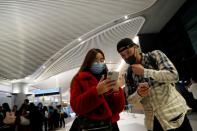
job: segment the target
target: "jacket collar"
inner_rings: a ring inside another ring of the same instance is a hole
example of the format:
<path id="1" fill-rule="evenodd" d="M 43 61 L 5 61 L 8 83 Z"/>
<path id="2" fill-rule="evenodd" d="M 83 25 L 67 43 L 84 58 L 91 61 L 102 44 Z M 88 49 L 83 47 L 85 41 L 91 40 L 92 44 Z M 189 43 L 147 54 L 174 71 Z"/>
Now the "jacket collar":
<path id="1" fill-rule="evenodd" d="M 80 72 L 79 72 L 77 77 L 80 79 L 93 79 L 97 81 L 96 77 L 91 73 L 86 71 L 82 71 Z"/>

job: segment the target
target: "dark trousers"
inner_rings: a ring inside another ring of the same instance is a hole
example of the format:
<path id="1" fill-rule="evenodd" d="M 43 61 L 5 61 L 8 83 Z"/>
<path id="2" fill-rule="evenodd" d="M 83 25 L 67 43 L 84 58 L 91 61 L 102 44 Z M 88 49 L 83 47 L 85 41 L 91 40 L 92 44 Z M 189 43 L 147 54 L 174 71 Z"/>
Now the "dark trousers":
<path id="1" fill-rule="evenodd" d="M 188 116 L 185 116 L 184 120 L 181 126 L 175 129 L 167 130 L 170 131 L 193 131 L 189 121 L 187 117 Z M 163 131 L 163 130 L 159 122 L 156 118 L 155 116 L 154 120 L 154 124 L 153 131 Z"/>
<path id="2" fill-rule="evenodd" d="M 112 123 L 112 131 L 119 131 L 119 128 L 117 123 Z"/>
<path id="3" fill-rule="evenodd" d="M 79 126 L 79 119 L 78 121 L 76 117 L 75 120 L 73 122 L 71 127 L 69 131 L 80 131 Z M 118 126 L 117 122 L 113 123 L 112 124 L 112 131 L 120 131 Z"/>

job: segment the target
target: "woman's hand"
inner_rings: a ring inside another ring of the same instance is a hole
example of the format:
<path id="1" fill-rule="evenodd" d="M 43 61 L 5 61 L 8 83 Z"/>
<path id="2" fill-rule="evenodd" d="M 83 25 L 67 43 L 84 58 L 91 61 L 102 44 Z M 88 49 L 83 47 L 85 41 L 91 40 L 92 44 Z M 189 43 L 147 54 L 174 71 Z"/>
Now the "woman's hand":
<path id="1" fill-rule="evenodd" d="M 117 80 L 116 79 L 115 84 L 113 87 L 113 91 L 117 91 L 115 92 L 119 91 L 120 85 L 119 80 Z"/>
<path id="2" fill-rule="evenodd" d="M 98 84 L 96 88 L 97 88 L 98 95 L 104 94 L 105 93 L 112 89 L 114 89 L 112 88 L 116 85 L 116 81 L 113 81 L 109 79 L 105 79 L 104 81 L 104 76 L 102 76 L 102 77 Z"/>

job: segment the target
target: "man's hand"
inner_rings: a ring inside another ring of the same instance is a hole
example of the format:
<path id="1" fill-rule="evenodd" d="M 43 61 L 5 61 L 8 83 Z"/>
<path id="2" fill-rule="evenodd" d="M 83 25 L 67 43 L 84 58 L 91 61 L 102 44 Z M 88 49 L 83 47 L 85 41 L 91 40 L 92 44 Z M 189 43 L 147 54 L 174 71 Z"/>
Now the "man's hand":
<path id="1" fill-rule="evenodd" d="M 135 64 L 131 65 L 132 70 L 134 74 L 142 76 L 144 75 L 144 67 L 140 64 Z"/>
<path id="2" fill-rule="evenodd" d="M 139 83 L 137 90 L 137 92 L 141 97 L 145 97 L 148 96 L 150 89 L 150 88 L 147 82 L 143 83 Z"/>

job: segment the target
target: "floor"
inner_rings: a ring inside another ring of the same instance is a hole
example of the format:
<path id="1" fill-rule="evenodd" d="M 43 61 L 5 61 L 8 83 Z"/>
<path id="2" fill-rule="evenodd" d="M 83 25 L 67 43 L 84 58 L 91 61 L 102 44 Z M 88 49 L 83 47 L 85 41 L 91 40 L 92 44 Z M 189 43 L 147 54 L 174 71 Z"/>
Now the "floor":
<path id="1" fill-rule="evenodd" d="M 197 112 L 193 113 L 190 113 L 188 116 L 188 117 L 190 121 L 190 123 L 193 129 L 193 131 L 197 131 Z"/>
<path id="2" fill-rule="evenodd" d="M 120 120 L 118 122 L 118 126 L 119 124 L 120 131 L 146 131 L 145 127 L 144 126 L 144 115 L 142 114 L 136 114 L 124 112 L 123 111 L 120 115 Z M 192 127 L 193 129 L 193 131 L 197 131 L 197 113 L 190 113 L 188 116 L 189 119 Z M 72 123 L 73 119 L 74 118 L 68 118 L 70 119 L 66 119 L 66 127 L 59 130 L 57 131 L 69 131 L 69 129 Z"/>

